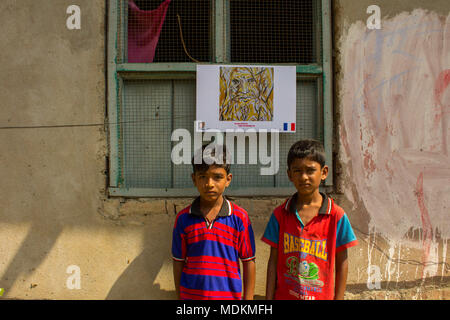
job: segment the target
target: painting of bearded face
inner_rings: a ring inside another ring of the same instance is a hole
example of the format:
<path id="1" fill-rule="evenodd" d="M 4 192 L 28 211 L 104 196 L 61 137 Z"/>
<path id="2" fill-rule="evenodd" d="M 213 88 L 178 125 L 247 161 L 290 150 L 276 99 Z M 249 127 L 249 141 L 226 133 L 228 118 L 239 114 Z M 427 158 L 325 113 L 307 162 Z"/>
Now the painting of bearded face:
<path id="1" fill-rule="evenodd" d="M 273 67 L 220 67 L 220 98 L 219 121 L 272 121 L 274 112 L 273 107 Z"/>

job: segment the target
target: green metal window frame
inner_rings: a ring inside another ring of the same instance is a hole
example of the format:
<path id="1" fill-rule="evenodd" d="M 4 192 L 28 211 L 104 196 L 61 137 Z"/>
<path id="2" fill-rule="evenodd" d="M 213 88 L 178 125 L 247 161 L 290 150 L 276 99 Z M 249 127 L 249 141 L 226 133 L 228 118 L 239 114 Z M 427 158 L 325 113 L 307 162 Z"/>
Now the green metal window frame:
<path id="1" fill-rule="evenodd" d="M 118 63 L 119 50 L 118 35 L 121 30 L 118 24 L 118 17 L 125 14 L 121 10 L 119 4 L 120 0 L 109 0 L 108 5 L 107 87 L 107 120 L 109 131 L 109 195 L 124 197 L 192 197 L 197 195 L 197 190 L 193 188 L 172 189 L 158 188 L 128 188 L 120 187 L 120 156 L 119 152 L 120 130 L 119 116 L 118 112 L 120 91 L 123 85 L 123 80 L 134 79 L 195 79 L 197 63 Z M 333 138 L 332 85 L 332 61 L 331 0 L 316 0 L 321 4 L 320 20 L 322 24 L 317 30 L 322 30 L 315 38 L 321 40 L 321 54 L 316 52 L 317 57 L 322 59 L 321 63 L 296 66 L 297 79 L 315 79 L 318 88 L 317 92 L 319 105 L 322 104 L 323 116 L 323 132 L 324 146 L 329 167 L 329 174 L 324 187 L 333 187 L 333 161 L 332 144 Z M 227 20 L 228 0 L 212 0 L 212 8 L 214 20 L 212 31 L 213 55 L 217 64 L 233 64 L 226 61 L 229 54 L 228 24 Z M 264 188 L 242 188 L 226 193 L 231 196 L 284 196 L 292 194 L 295 188 L 288 188 L 262 187 Z"/>

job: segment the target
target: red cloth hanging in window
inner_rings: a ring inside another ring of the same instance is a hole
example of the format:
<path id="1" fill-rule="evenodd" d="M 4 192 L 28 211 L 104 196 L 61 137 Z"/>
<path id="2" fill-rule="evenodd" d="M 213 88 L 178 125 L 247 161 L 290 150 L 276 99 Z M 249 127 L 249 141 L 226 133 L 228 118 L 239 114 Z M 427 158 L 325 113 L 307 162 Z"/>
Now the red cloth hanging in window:
<path id="1" fill-rule="evenodd" d="M 167 10 L 171 0 L 165 0 L 157 9 L 151 10 L 140 10 L 132 0 L 128 2 L 129 7 L 128 14 L 128 63 L 149 63 L 153 62 L 155 52 L 159 37 L 165 18 Z"/>

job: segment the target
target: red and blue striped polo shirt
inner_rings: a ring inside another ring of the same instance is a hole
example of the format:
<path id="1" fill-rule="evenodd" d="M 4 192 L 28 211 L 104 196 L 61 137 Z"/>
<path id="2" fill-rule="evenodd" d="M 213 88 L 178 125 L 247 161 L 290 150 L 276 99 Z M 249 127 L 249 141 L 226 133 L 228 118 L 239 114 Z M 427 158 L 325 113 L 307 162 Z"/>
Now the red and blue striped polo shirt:
<path id="1" fill-rule="evenodd" d="M 323 201 L 317 216 L 304 225 L 296 209 L 297 193 L 286 200 L 284 204 L 275 209 L 268 223 L 262 240 L 271 246 L 278 249 L 277 272 L 277 280 L 275 294 L 275 300 L 289 300 L 293 299 L 308 300 L 330 300 L 334 298 L 334 270 L 336 253 L 357 244 L 357 240 L 346 214 L 333 200 L 322 193 Z"/>
<path id="2" fill-rule="evenodd" d="M 196 198 L 192 204 L 179 212 L 176 218 L 173 233 L 172 250 L 173 260 L 185 261 L 180 282 L 180 298 L 197 300 L 210 299 L 241 299 L 242 285 L 239 260 L 248 261 L 255 258 L 255 244 L 253 230 L 247 212 L 235 204 L 224 198 L 222 208 L 214 221 L 209 225 L 199 209 L 200 198 Z"/>

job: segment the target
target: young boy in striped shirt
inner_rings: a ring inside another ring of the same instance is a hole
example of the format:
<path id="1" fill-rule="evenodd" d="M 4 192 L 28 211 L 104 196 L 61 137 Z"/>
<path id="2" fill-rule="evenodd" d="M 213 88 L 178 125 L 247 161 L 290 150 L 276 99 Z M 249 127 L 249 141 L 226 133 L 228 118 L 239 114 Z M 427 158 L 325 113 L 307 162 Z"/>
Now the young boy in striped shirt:
<path id="1" fill-rule="evenodd" d="M 242 299 L 249 300 L 253 299 L 255 282 L 255 244 L 253 230 L 247 212 L 224 197 L 223 193 L 230 183 L 232 178 L 230 171 L 230 156 L 225 147 L 220 145 L 203 146 L 192 160 L 193 169 L 192 180 L 199 193 L 193 203 L 178 213 L 174 225 L 172 247 L 174 280 L 178 298 L 199 300 L 210 299 Z M 241 280 L 239 259 L 243 262 L 243 281 Z"/>

